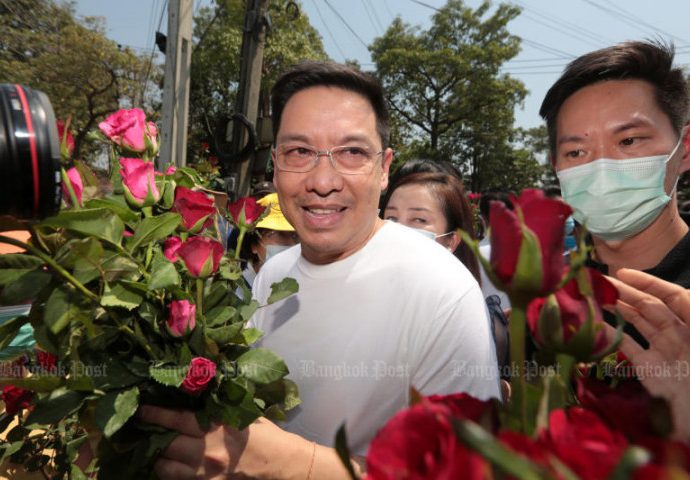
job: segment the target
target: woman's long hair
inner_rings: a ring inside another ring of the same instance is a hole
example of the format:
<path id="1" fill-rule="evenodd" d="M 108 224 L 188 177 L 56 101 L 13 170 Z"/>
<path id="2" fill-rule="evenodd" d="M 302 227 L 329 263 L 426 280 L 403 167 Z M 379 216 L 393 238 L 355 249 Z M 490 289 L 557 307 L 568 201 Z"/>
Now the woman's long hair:
<path id="1" fill-rule="evenodd" d="M 461 229 L 469 234 L 472 238 L 476 239 L 473 213 L 462 182 L 457 176 L 441 172 L 420 172 L 398 177 L 395 182 L 387 190 L 382 201 L 381 212 L 383 213 L 394 191 L 404 185 L 421 185 L 425 187 L 438 199 L 448 225 L 447 231 L 453 231 Z M 469 246 L 461 241 L 453 253 L 468 269 L 479 283 L 480 281 L 480 273 L 478 261 Z"/>

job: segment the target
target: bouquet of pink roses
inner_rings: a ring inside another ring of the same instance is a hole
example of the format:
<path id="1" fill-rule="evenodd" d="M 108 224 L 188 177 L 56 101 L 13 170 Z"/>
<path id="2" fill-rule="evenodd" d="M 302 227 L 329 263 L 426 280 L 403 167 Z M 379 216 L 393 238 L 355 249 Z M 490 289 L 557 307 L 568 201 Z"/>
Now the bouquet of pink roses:
<path id="1" fill-rule="evenodd" d="M 299 404 L 296 386 L 284 378 L 288 371 L 283 361 L 269 350 L 250 347 L 262 334 L 246 324 L 259 305 L 252 299 L 241 275 L 239 250 L 225 252 L 227 221 L 239 229 L 241 238 L 257 222 L 264 210 L 252 199 L 242 199 L 220 212 L 192 168 L 169 169 L 163 174 L 155 171 L 153 160 L 158 154 L 157 128 L 139 109 L 117 111 L 98 126 L 112 144 L 112 161 L 120 167 L 111 195 L 90 198 L 78 169 L 63 170 L 63 193 L 66 206 L 59 214 L 33 225 L 29 245 L 0 235 L 0 241 L 24 247 L 27 253 L 0 256 L 0 302 L 7 304 L 32 303 L 30 312 L 0 326 L 0 345 L 5 346 L 26 322 L 32 325 L 38 349 L 13 363 L 17 370 L 0 378 L 7 409 L 0 419 L 0 432 L 13 425 L 0 442 L 1 460 L 22 464 L 29 470 L 41 470 L 52 478 L 84 475 L 74 460 L 87 441 L 95 458 L 86 470 L 98 472 L 99 478 L 147 478 L 156 455 L 175 435 L 138 422 L 134 412 L 144 403 L 194 410 L 201 425 L 219 421 L 242 429 L 262 414 L 281 419 L 284 410 Z M 274 287 L 271 303 L 297 290 L 295 280 L 287 279 Z M 62 154 L 70 155 L 70 133 L 62 130 Z"/>

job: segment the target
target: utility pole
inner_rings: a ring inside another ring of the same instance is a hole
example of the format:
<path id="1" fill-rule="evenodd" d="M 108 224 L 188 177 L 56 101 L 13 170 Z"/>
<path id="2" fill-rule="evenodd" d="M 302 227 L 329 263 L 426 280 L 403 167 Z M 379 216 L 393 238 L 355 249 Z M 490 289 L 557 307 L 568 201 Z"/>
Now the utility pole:
<path id="1" fill-rule="evenodd" d="M 269 24 L 267 13 L 269 0 L 247 0 L 241 56 L 240 78 L 237 97 L 236 112 L 242 114 L 255 126 L 257 121 L 262 72 L 263 56 L 266 34 L 266 30 Z M 232 166 L 236 184 L 229 186 L 235 196 L 245 196 L 249 194 L 251 183 L 252 168 L 255 156 L 253 152 L 245 159 L 241 159 Z M 232 152 L 239 152 L 249 140 L 246 130 L 236 121 L 232 128 Z"/>
<path id="2" fill-rule="evenodd" d="M 192 43 L 192 22 L 193 0 L 168 0 L 168 22 L 163 100 L 160 157 L 162 162 L 179 167 L 186 166 L 187 131 L 191 55 Z"/>

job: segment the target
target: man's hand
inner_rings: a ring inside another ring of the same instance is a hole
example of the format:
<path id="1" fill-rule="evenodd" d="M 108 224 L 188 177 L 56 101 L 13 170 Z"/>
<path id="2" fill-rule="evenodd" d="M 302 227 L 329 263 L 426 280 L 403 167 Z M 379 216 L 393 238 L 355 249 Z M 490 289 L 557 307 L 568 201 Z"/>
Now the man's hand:
<path id="1" fill-rule="evenodd" d="M 265 418 L 261 418 L 242 431 L 222 425 L 214 425 L 207 431 L 203 431 L 199 426 L 194 414 L 189 411 L 173 410 L 144 405 L 140 409 L 140 418 L 146 422 L 160 425 L 173 430 L 177 430 L 180 434 L 161 455 L 155 466 L 155 471 L 161 479 L 200 479 L 255 478 L 307 478 L 315 447 L 313 443 L 283 430 Z"/>
<path id="2" fill-rule="evenodd" d="M 681 287 L 636 270 L 622 269 L 618 273 L 618 280 L 612 279 L 620 294 L 616 310 L 628 321 L 633 324 L 650 343 L 649 349 L 645 350 L 636 342 L 625 334 L 619 348 L 630 360 L 643 385 L 654 395 L 664 397 L 671 405 L 675 428 L 674 436 L 685 441 L 690 440 L 690 411 L 687 407 L 687 400 L 690 396 L 690 291 Z"/>

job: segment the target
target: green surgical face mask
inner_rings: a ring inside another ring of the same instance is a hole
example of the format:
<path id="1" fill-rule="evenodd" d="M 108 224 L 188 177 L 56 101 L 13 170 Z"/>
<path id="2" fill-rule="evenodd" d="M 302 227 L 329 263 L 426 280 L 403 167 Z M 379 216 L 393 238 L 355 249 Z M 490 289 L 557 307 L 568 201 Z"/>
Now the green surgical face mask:
<path id="1" fill-rule="evenodd" d="M 670 194 L 666 193 L 664 189 L 666 165 L 679 151 L 680 139 L 671 154 L 620 160 L 604 158 L 557 172 L 564 200 L 574 209 L 573 217 L 594 235 L 608 241 L 621 240 L 635 235 L 643 230 L 655 220 L 671 199 L 675 184 Z"/>

